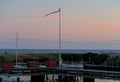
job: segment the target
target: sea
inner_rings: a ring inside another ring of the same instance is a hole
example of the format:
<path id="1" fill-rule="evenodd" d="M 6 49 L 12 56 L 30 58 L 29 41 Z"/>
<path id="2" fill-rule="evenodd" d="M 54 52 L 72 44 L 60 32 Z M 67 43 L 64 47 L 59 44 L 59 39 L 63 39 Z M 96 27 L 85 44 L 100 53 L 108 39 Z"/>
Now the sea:
<path id="1" fill-rule="evenodd" d="M 61 53 L 83 53 L 81 54 L 86 53 L 90 53 L 88 52 L 97 53 L 109 53 L 113 54 L 111 53 L 116 54 L 120 54 L 120 50 L 116 50 L 102 49 L 63 49 L 62 48 Z M 34 53 L 32 54 L 46 53 L 57 53 L 60 51 L 57 49 L 17 49 L 17 52 L 20 54 L 27 54 L 32 53 L 30 54 Z M 16 49 L 0 49 L 0 54 L 15 54 L 16 53 Z"/>

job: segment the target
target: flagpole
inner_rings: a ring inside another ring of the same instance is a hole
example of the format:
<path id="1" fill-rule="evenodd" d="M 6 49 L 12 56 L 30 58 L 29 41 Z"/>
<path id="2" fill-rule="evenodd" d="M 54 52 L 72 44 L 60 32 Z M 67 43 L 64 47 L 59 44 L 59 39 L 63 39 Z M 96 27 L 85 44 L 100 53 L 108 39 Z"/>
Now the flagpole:
<path id="1" fill-rule="evenodd" d="M 61 8 L 59 8 L 59 68 L 61 68 L 62 61 L 61 56 Z"/>

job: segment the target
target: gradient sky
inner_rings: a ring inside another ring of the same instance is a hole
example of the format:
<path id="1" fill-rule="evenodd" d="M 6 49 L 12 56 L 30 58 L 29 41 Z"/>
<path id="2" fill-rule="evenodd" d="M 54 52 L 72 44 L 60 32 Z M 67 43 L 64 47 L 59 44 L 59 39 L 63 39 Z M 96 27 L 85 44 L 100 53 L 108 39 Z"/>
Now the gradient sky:
<path id="1" fill-rule="evenodd" d="M 19 35 L 19 48 L 34 49 L 57 49 L 58 47 L 58 13 L 53 14 L 47 17 L 41 17 L 44 16 L 44 15 L 57 10 L 61 7 L 61 16 L 62 22 L 61 26 L 62 30 L 61 35 L 62 33 L 62 49 L 120 49 L 120 0 L 0 0 L 0 48 L 15 48 L 15 44 L 16 34 L 18 31 Z"/>

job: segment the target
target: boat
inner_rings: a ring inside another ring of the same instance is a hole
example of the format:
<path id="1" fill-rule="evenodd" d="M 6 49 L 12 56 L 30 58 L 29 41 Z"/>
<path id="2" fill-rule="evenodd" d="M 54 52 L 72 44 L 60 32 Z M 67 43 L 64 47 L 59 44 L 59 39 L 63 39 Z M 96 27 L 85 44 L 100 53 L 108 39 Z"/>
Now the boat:
<path id="1" fill-rule="evenodd" d="M 64 63 L 60 65 L 63 67 L 61 68 L 78 68 L 83 69 L 84 65 L 79 63 Z"/>

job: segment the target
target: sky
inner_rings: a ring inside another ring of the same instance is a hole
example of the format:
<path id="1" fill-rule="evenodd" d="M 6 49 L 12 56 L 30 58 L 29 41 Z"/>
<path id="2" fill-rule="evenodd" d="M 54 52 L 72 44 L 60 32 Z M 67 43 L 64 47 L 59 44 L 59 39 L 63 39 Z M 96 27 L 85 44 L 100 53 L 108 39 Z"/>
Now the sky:
<path id="1" fill-rule="evenodd" d="M 21 49 L 58 49 L 58 44 L 59 26 L 58 28 L 59 22 L 59 14 L 57 13 L 52 14 L 46 17 L 42 17 L 45 15 L 52 12 L 57 11 L 60 7 L 61 9 L 61 48 L 64 49 L 120 49 L 120 0 L 0 0 L 0 49 L 6 48 L 9 49 L 14 49 L 16 45 L 16 33 L 18 33 L 18 39 L 19 37 L 18 43 L 18 47 Z"/>

